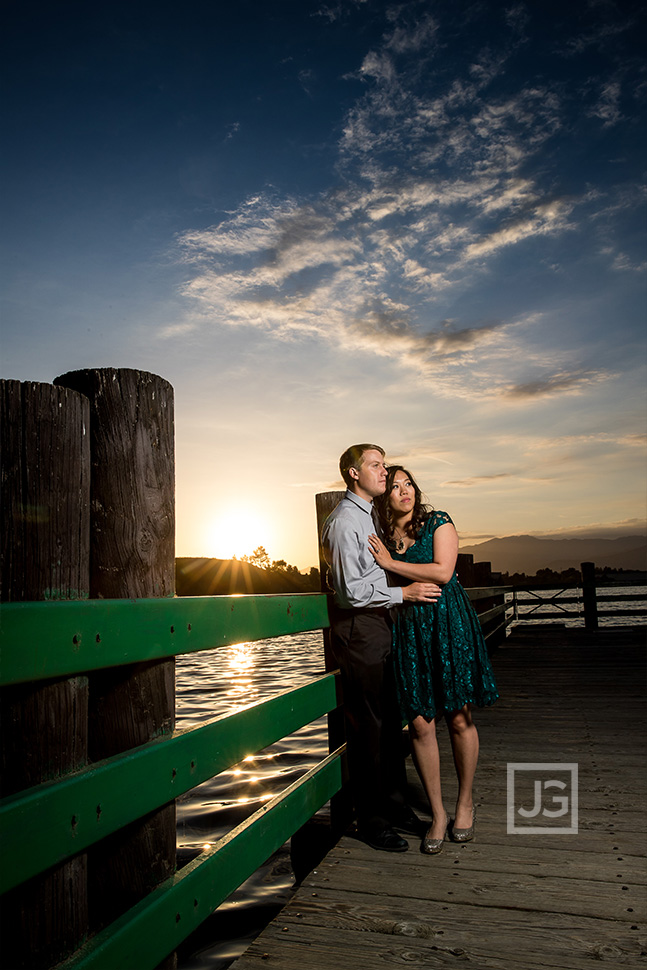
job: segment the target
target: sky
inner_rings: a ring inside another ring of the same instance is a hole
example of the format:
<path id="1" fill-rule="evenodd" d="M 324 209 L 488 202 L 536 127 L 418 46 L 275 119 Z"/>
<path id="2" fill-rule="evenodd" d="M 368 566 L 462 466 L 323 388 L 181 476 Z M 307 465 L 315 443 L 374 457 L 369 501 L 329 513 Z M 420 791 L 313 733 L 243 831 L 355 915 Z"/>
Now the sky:
<path id="1" fill-rule="evenodd" d="M 314 493 L 341 487 L 338 457 L 352 442 L 376 442 L 415 475 L 432 505 L 450 512 L 464 544 L 504 535 L 617 537 L 646 529 L 645 366 L 647 362 L 645 204 L 647 69 L 643 4 L 608 0 L 478 2 L 345 0 L 139 2 L 27 4 L 9 0 L 4 23 L 0 378 L 48 382 L 66 371 L 90 367 L 129 367 L 160 374 L 175 392 L 177 555 L 230 557 L 264 546 L 270 556 L 306 569 L 317 563 Z"/>

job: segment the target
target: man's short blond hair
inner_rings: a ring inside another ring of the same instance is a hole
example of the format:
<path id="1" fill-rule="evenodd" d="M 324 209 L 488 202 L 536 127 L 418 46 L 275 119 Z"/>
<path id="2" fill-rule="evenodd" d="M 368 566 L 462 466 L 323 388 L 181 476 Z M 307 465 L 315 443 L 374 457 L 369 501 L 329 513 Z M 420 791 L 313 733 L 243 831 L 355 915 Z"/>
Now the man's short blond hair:
<path id="1" fill-rule="evenodd" d="M 340 472 L 344 481 L 348 488 L 352 488 L 353 480 L 349 473 L 350 468 L 360 469 L 363 463 L 365 452 L 373 450 L 378 452 L 385 458 L 385 452 L 383 448 L 378 445 L 369 443 L 351 445 L 342 455 L 339 462 Z"/>

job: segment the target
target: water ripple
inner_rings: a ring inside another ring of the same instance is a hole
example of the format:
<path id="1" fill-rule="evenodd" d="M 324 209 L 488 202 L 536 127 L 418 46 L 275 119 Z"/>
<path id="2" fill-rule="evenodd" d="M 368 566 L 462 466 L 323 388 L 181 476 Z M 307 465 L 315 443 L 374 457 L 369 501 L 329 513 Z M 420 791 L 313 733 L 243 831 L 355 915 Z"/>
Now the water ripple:
<path id="1" fill-rule="evenodd" d="M 206 652 L 178 657 L 176 667 L 176 722 L 178 728 L 192 727 L 221 714 L 234 712 L 271 695 L 299 686 L 324 672 L 323 641 L 321 631 L 233 645 Z M 307 771 L 327 754 L 327 720 L 322 716 L 291 735 L 246 758 L 177 799 L 178 867 L 185 865 Z M 178 950 L 178 970 L 222 970 L 241 953 L 287 901 L 294 882 L 287 843 L 248 879 Z"/>

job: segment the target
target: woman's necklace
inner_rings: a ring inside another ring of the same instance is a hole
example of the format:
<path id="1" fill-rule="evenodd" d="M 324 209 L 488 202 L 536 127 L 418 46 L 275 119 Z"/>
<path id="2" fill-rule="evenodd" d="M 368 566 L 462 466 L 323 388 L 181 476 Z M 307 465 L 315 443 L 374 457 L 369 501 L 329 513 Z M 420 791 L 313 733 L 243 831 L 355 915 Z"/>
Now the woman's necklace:
<path id="1" fill-rule="evenodd" d="M 396 541 L 396 551 L 400 553 L 405 549 L 405 537 L 406 533 L 402 532 L 401 534 L 399 530 L 394 529 L 394 533 L 399 533 L 395 535 Z"/>

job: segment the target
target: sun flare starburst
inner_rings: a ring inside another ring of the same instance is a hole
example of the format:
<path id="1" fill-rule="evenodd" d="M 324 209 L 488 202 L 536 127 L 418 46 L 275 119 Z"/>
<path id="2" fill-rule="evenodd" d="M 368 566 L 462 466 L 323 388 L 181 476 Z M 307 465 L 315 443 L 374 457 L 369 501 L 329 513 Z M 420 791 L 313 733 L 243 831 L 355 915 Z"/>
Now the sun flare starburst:
<path id="1" fill-rule="evenodd" d="M 220 515 L 205 523 L 205 546 L 209 554 L 215 558 L 223 559 L 240 558 L 246 555 L 250 555 L 260 546 L 267 547 L 271 540 L 271 529 L 266 520 L 246 512 L 232 515 Z"/>

